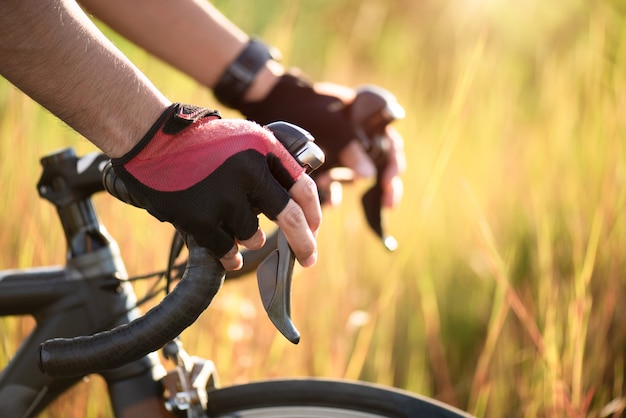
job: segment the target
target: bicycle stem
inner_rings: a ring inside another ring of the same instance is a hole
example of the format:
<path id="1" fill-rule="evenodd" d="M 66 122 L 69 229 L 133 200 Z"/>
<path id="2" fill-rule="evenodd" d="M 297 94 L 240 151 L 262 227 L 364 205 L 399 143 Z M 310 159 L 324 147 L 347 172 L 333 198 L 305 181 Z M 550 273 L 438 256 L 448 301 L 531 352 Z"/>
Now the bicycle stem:
<path id="1" fill-rule="evenodd" d="M 43 170 L 37 185 L 38 191 L 41 197 L 49 201 L 55 206 L 62 225 L 67 244 L 67 259 L 73 259 L 94 252 L 111 244 L 111 240 L 107 233 L 99 223 L 90 198 L 91 195 L 104 189 L 100 180 L 101 174 L 100 164 L 105 163 L 108 159 L 104 154 L 96 153 L 88 154 L 79 159 L 72 148 L 66 148 L 46 156 L 40 160 Z"/>

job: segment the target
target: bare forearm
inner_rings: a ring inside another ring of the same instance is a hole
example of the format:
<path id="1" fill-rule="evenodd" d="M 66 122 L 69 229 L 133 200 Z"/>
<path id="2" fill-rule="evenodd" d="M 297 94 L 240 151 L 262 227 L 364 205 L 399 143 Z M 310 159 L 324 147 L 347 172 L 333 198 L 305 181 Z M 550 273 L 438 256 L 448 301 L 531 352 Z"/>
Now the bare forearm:
<path id="1" fill-rule="evenodd" d="M 112 157 L 120 156 L 130 149 L 143 135 L 169 103 L 147 79 L 99 32 L 74 1 L 11 0 L 0 2 L 0 73 L 19 88 L 87 138 Z"/>
<path id="2" fill-rule="evenodd" d="M 82 0 L 81 3 L 91 12 L 123 36 L 207 86 L 212 88 L 226 68 L 244 48 L 248 40 L 248 36 L 205 0 Z M 262 98 L 272 87 L 283 70 L 279 64 L 270 61 L 258 75 L 247 94 L 245 99 L 252 100 Z"/>

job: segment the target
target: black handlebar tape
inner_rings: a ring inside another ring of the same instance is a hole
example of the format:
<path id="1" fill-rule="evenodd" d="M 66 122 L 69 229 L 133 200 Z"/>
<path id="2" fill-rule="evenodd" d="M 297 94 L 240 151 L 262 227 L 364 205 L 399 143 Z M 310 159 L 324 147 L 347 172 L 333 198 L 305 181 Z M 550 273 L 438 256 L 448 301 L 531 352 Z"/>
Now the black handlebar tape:
<path id="1" fill-rule="evenodd" d="M 187 237 L 189 256 L 186 271 L 178 284 L 159 304 L 137 319 L 108 331 L 101 332 L 90 336 L 49 340 L 40 345 L 39 366 L 42 371 L 53 377 L 81 376 L 108 369 L 119 367 L 127 363 L 141 358 L 151 352 L 158 350 L 192 324 L 208 306 L 222 285 L 224 278 L 224 269 L 219 260 L 206 249 L 198 245 L 191 237 Z M 105 186 L 109 192 L 131 204 L 135 203 L 129 197 L 122 182 L 116 178 L 113 170 L 109 167 L 103 171 Z"/>
<path id="2" fill-rule="evenodd" d="M 122 201 L 135 207 L 142 208 L 142 207 L 129 193 L 125 185 L 119 177 L 115 173 L 111 161 L 109 161 L 104 167 L 102 171 L 102 180 L 104 185 L 104 189 L 112 195 Z"/>

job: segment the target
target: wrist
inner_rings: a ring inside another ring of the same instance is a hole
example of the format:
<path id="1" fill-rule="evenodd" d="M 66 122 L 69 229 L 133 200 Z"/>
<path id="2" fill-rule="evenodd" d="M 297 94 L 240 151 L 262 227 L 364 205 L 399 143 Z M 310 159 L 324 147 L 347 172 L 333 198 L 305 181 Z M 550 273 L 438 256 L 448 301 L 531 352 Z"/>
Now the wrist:
<path id="1" fill-rule="evenodd" d="M 133 111 L 122 113 L 120 117 L 114 119 L 110 130 L 106 131 L 106 139 L 97 144 L 109 158 L 119 158 L 129 153 L 137 146 L 141 139 L 150 128 L 172 104 L 165 101 L 137 108 Z"/>
<path id="2" fill-rule="evenodd" d="M 279 62 L 272 60 L 266 62 L 264 66 L 254 78 L 248 89 L 243 96 L 243 102 L 251 102 L 260 101 L 266 98 L 278 82 L 280 78 L 285 72 L 284 67 Z"/>

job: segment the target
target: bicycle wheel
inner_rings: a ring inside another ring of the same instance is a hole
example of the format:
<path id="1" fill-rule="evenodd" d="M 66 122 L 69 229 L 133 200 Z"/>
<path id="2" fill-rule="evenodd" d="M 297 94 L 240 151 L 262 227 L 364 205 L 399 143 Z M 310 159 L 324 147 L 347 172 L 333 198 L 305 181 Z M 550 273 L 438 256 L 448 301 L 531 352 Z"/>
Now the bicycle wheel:
<path id="1" fill-rule="evenodd" d="M 450 418 L 469 417 L 472 416 L 435 400 L 396 389 L 360 382 L 306 378 L 289 380 L 271 380 L 228 387 L 209 392 L 209 406 L 207 411 L 210 417 L 233 418 L 359 418 L 385 417 L 390 418 Z"/>

